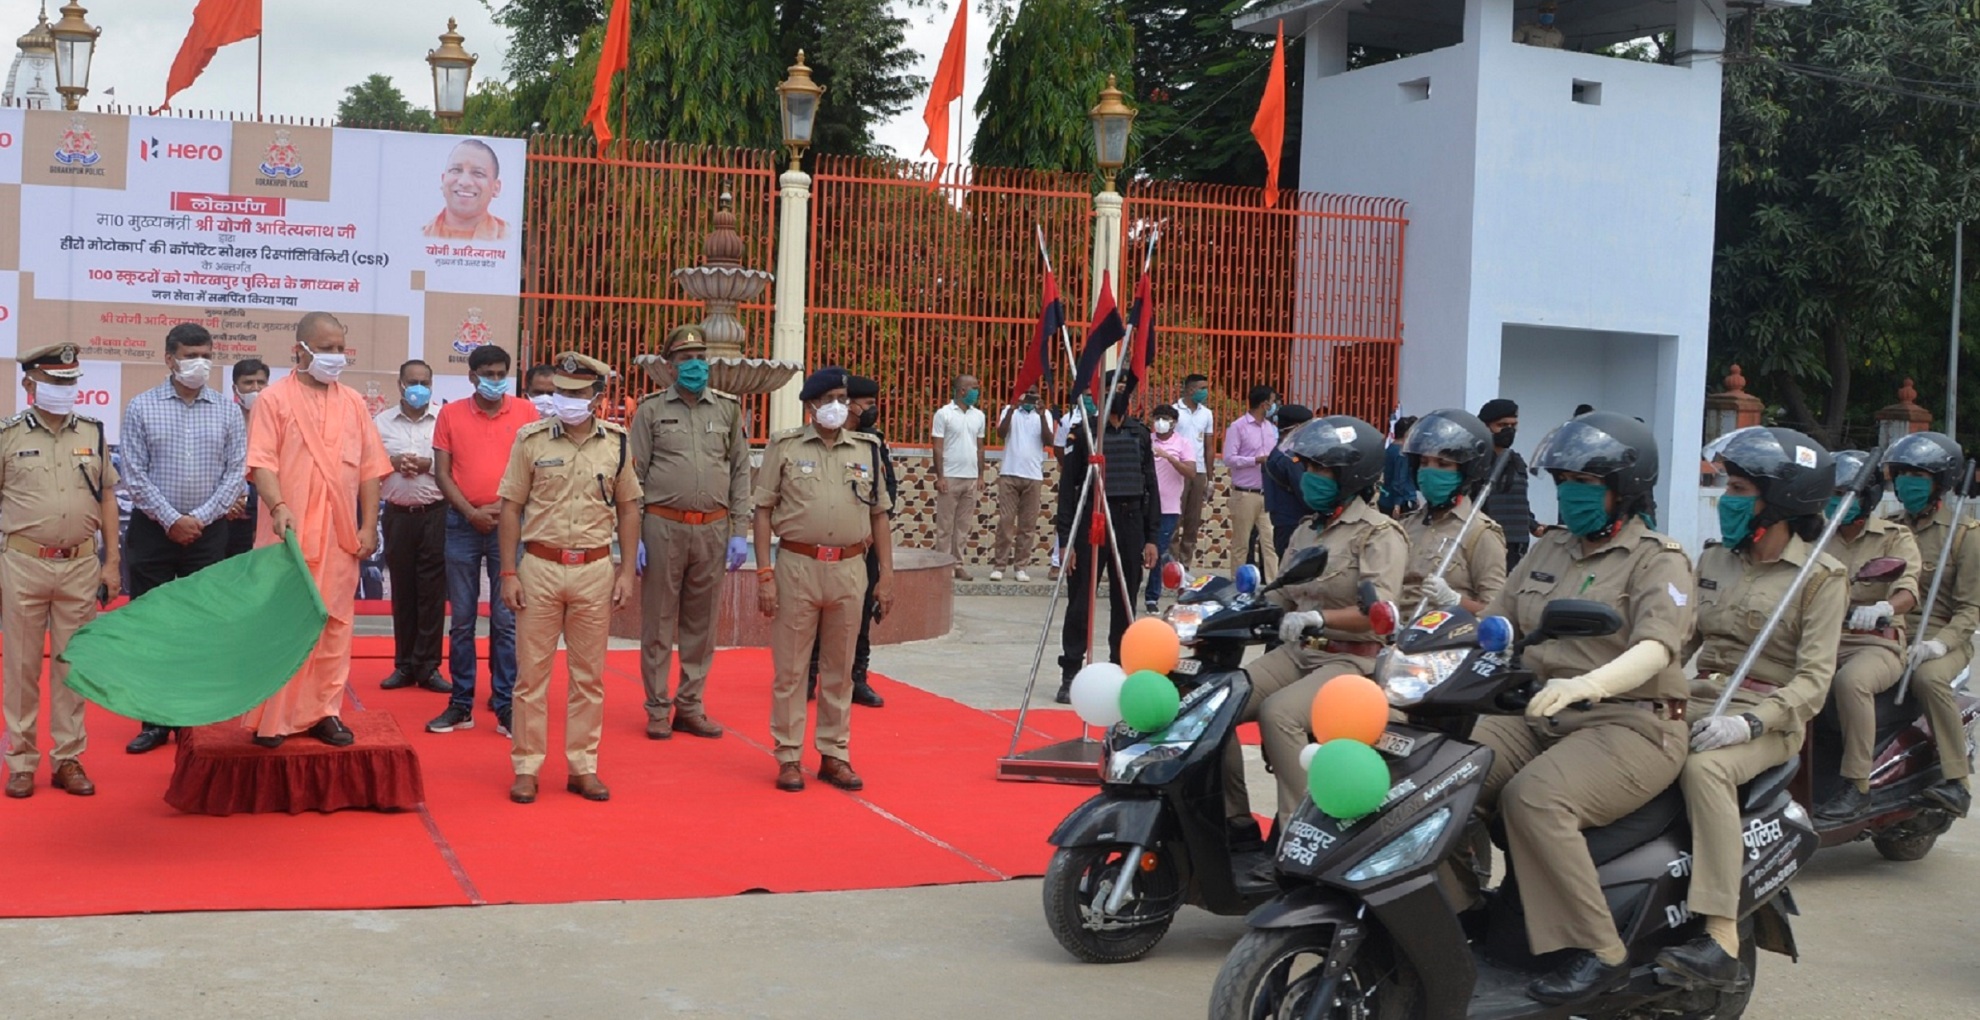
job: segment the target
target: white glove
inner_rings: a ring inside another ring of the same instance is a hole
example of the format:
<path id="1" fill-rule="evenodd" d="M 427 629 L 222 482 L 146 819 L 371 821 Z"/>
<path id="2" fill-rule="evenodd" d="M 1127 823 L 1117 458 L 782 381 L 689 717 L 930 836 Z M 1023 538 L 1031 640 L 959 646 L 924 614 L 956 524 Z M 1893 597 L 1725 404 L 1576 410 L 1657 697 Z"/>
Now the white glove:
<path id="1" fill-rule="evenodd" d="M 1433 575 L 1424 581 L 1424 593 L 1430 606 L 1439 609 L 1447 609 L 1457 606 L 1461 603 L 1461 595 L 1440 575 Z"/>
<path id="2" fill-rule="evenodd" d="M 1638 688 L 1671 663 L 1671 653 L 1666 646 L 1654 640 L 1645 640 L 1637 643 L 1613 660 L 1581 676 L 1556 678 L 1548 681 L 1527 705 L 1526 714 L 1531 717 L 1551 717 L 1569 705 L 1582 701 L 1595 702 Z"/>
<path id="3" fill-rule="evenodd" d="M 1745 715 L 1736 716 L 1720 715 L 1694 721 L 1692 728 L 1691 748 L 1693 752 L 1704 752 L 1733 746 L 1749 741 L 1753 735 L 1753 726 Z"/>
<path id="4" fill-rule="evenodd" d="M 1933 639 L 1927 639 L 1920 642 L 1912 651 L 1912 665 L 1914 666 L 1940 658 L 1947 654 L 1948 648 L 1943 642 Z"/>
<path id="5" fill-rule="evenodd" d="M 1279 638 L 1282 644 L 1296 644 L 1301 640 L 1303 631 L 1309 627 L 1317 629 L 1324 626 L 1324 618 L 1319 611 L 1296 611 L 1284 614 L 1279 629 Z"/>
<path id="6" fill-rule="evenodd" d="M 1586 675 L 1556 678 L 1548 681 L 1526 706 L 1526 715 L 1533 717 L 1551 717 L 1570 705 L 1581 701 L 1598 702 L 1605 696 L 1601 686 Z"/>
<path id="7" fill-rule="evenodd" d="M 1895 610 L 1889 601 L 1880 601 L 1871 605 L 1861 606 L 1851 610 L 1847 622 L 1847 628 L 1853 631 L 1873 631 L 1879 629 L 1885 622 L 1895 617 Z"/>

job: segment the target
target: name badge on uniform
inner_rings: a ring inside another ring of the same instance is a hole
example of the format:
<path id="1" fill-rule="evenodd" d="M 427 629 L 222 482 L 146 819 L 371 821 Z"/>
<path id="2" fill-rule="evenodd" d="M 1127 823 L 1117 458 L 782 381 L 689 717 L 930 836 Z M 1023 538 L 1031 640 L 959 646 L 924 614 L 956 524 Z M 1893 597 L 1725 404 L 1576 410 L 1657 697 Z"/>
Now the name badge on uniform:
<path id="1" fill-rule="evenodd" d="M 856 462 L 848 465 L 850 470 L 864 479 L 870 471 L 870 464 Z"/>
<path id="2" fill-rule="evenodd" d="M 38 457 L 42 451 L 35 449 L 26 449 L 17 452 L 17 457 Z"/>
<path id="3" fill-rule="evenodd" d="M 1556 582 L 1556 576 L 1536 570 L 1530 573 L 1530 578 L 1538 582 L 1550 584 Z"/>
<path id="4" fill-rule="evenodd" d="M 675 425 L 680 424 L 680 419 L 661 419 L 659 424 L 664 425 Z"/>
<path id="5" fill-rule="evenodd" d="M 1698 578 L 1697 583 L 1698 587 L 1709 590 L 1718 590 L 1718 585 L 1715 579 L 1708 578 Z"/>
<path id="6" fill-rule="evenodd" d="M 816 469 L 816 462 L 808 460 L 800 460 L 795 462 L 801 474 L 813 474 Z"/>
<path id="7" fill-rule="evenodd" d="M 544 467 L 561 466 L 565 464 L 565 459 L 560 456 L 555 458 L 547 458 L 534 461 L 534 466 L 539 467 Z"/>
<path id="8" fill-rule="evenodd" d="M 85 447 L 77 449 L 73 452 L 73 456 L 80 457 L 92 457 L 95 455 L 93 449 Z"/>

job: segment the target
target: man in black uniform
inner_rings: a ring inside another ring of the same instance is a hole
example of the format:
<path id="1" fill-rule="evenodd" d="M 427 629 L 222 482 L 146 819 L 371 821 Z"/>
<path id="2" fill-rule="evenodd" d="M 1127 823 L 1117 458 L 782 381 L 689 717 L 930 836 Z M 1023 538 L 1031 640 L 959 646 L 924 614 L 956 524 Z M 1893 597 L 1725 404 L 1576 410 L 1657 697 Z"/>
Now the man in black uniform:
<path id="1" fill-rule="evenodd" d="M 1090 448 L 1084 426 L 1069 432 L 1065 462 L 1069 470 L 1062 478 L 1054 527 L 1064 536 L 1072 565 L 1067 583 L 1068 598 L 1062 633 L 1061 682 L 1055 701 L 1069 704 L 1071 679 L 1085 664 L 1090 645 L 1089 606 L 1095 590 L 1098 565 L 1113 573 L 1112 541 L 1120 542 L 1120 578 L 1110 578 L 1107 588 L 1111 609 L 1108 642 L 1111 660 L 1118 660 L 1122 637 L 1134 614 L 1130 597 L 1139 590 L 1145 571 L 1156 566 L 1159 500 L 1150 435 L 1142 421 L 1126 417 L 1133 386 L 1117 381 L 1099 442 L 1104 464 L 1106 508 L 1112 527 L 1111 539 L 1103 532 L 1101 547 L 1090 545 L 1091 512 L 1077 505 Z"/>
<path id="2" fill-rule="evenodd" d="M 1528 470 L 1524 459 L 1516 451 L 1511 453 L 1484 505 L 1485 514 L 1500 525 L 1504 532 L 1507 548 L 1507 568 L 1510 573 L 1527 552 L 1534 536 L 1535 524 L 1527 494 Z M 1493 434 L 1495 450 L 1511 449 L 1517 432 L 1519 409 L 1515 402 L 1506 398 L 1495 398 L 1482 405 L 1478 417 Z"/>
<path id="3" fill-rule="evenodd" d="M 849 376 L 847 380 L 848 404 L 855 430 L 874 437 L 879 444 L 882 473 L 891 504 L 898 508 L 898 480 L 883 432 L 877 425 L 879 384 L 871 378 Z M 875 617 L 876 601 L 874 592 L 879 576 L 877 552 L 869 547 L 866 556 L 867 586 L 851 674 L 853 682 L 852 703 L 868 707 L 879 708 L 884 706 L 884 700 L 868 683 L 871 648 L 870 632 Z M 818 681 L 819 645 L 814 641 L 809 668 L 807 700 L 814 697 Z"/>

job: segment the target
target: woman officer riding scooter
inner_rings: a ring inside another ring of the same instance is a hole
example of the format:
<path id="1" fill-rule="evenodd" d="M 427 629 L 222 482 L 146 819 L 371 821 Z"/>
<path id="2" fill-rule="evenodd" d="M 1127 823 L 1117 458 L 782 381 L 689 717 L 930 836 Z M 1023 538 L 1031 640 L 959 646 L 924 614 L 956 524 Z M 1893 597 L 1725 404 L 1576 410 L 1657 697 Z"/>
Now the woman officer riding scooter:
<path id="1" fill-rule="evenodd" d="M 1473 414 L 1457 409 L 1443 409 L 1426 414 L 1413 425 L 1402 446 L 1425 505 L 1420 512 L 1407 516 L 1403 523 L 1410 545 L 1410 557 L 1404 580 L 1403 607 L 1413 610 L 1420 602 L 1437 609 L 1458 606 L 1475 613 L 1500 593 L 1506 582 L 1506 540 L 1500 524 L 1483 514 L 1466 529 L 1467 508 L 1487 481 L 1494 464 L 1492 434 Z M 1436 570 L 1462 532 L 1463 544 L 1441 577 Z"/>
<path id="2" fill-rule="evenodd" d="M 1706 453 L 1726 480 L 1718 508 L 1722 542 L 1709 545 L 1699 559 L 1695 583 L 1696 627 L 1682 659 L 1698 654 L 1698 677 L 1688 709 L 1693 735 L 1681 780 L 1692 833 L 1693 859 L 1688 908 L 1704 919 L 1705 936 L 1661 952 L 1656 960 L 1668 983 L 1733 990 L 1743 981 L 1738 923 L 1746 851 L 1764 849 L 1768 835 L 1743 832 L 1738 792 L 1740 785 L 1798 755 L 1808 723 L 1822 707 L 1835 667 L 1838 640 L 1849 603 L 1844 566 L 1818 548 L 1835 471 L 1826 450 L 1806 435 L 1789 429 L 1752 427 L 1731 434 Z M 1715 704 L 1753 645 L 1765 642 L 1723 714 L 1714 714 Z M 1763 635 L 1767 622 L 1805 569 L 1806 577 L 1771 632 Z"/>

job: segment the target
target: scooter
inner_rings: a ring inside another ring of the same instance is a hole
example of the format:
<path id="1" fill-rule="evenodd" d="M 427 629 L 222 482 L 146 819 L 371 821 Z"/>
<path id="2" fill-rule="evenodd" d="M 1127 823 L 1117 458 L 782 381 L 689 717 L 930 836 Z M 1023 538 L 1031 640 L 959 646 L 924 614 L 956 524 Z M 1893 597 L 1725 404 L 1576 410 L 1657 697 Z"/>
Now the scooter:
<path id="1" fill-rule="evenodd" d="M 1229 579 L 1205 575 L 1187 584 L 1165 616 L 1190 654 L 1169 674 L 1183 694 L 1177 718 L 1160 732 L 1142 734 L 1118 723 L 1105 737 L 1102 791 L 1073 810 L 1048 838 L 1056 848 L 1043 881 L 1043 907 L 1052 936 L 1075 958 L 1092 964 L 1138 960 L 1159 944 L 1182 905 L 1191 904 L 1223 916 L 1241 916 L 1277 891 L 1269 881 L 1250 877 L 1266 863 L 1266 850 L 1255 829 L 1243 833 L 1226 822 L 1223 761 L 1252 685 L 1241 665 L 1247 647 L 1277 640 L 1283 610 L 1262 597 L 1273 588 L 1315 580 L 1325 571 L 1327 552 L 1317 547 L 1294 554 L 1274 581 L 1255 592 L 1245 592 Z"/>
<path id="2" fill-rule="evenodd" d="M 1494 753 L 1468 738 L 1480 715 L 1520 716 L 1539 683 L 1518 664 L 1523 649 L 1541 641 L 1597 637 L 1617 632 L 1623 623 L 1613 607 L 1585 600 L 1550 602 L 1537 628 L 1515 645 L 1510 621 L 1451 609 L 1424 616 L 1405 629 L 1378 662 L 1376 679 L 1409 722 L 1391 725 L 1376 746 L 1390 765 L 1392 787 L 1384 804 L 1368 816 L 1343 821 L 1325 816 L 1309 801 L 1289 820 L 1276 854 L 1280 894 L 1247 917 L 1251 929 L 1230 952 L 1215 982 L 1210 1018 L 1424 1018 L 1684 1018 L 1730 1020 L 1741 1015 L 1751 993 L 1756 947 L 1795 956 L 1788 916 L 1795 911 L 1786 883 L 1816 851 L 1816 837 L 1807 813 L 1786 792 L 1799 760 L 1769 769 L 1739 792 L 1747 853 L 1741 903 L 1742 963 L 1750 978 L 1734 991 L 1687 987 L 1652 963 L 1659 950 L 1699 937 L 1704 926 L 1685 906 L 1692 860 L 1683 795 L 1675 784 L 1622 820 L 1583 833 L 1633 967 L 1626 985 L 1591 1000 L 1556 1006 L 1530 999 L 1525 988 L 1556 961 L 1529 955 L 1516 873 L 1488 897 L 1483 915 L 1461 918 L 1439 886 L 1439 868 L 1458 859 Z"/>
<path id="3" fill-rule="evenodd" d="M 1943 770 L 1918 697 L 1914 694 L 1898 705 L 1895 688 L 1875 696 L 1876 728 L 1869 811 L 1849 820 L 1814 818 L 1822 849 L 1866 839 L 1889 861 L 1915 861 L 1925 857 L 1956 818 L 1950 813 L 1918 795 L 1943 781 Z M 1803 767 L 1793 788 L 1798 801 L 1817 808 L 1841 791 L 1842 734 L 1833 699 L 1812 722 L 1802 750 Z M 1970 670 L 1953 681 L 1970 752 L 1980 725 L 1980 699 L 1967 692 Z M 1904 560 L 1886 557 L 1868 561 L 1852 580 L 1859 582 L 1888 582 L 1903 574 Z"/>

